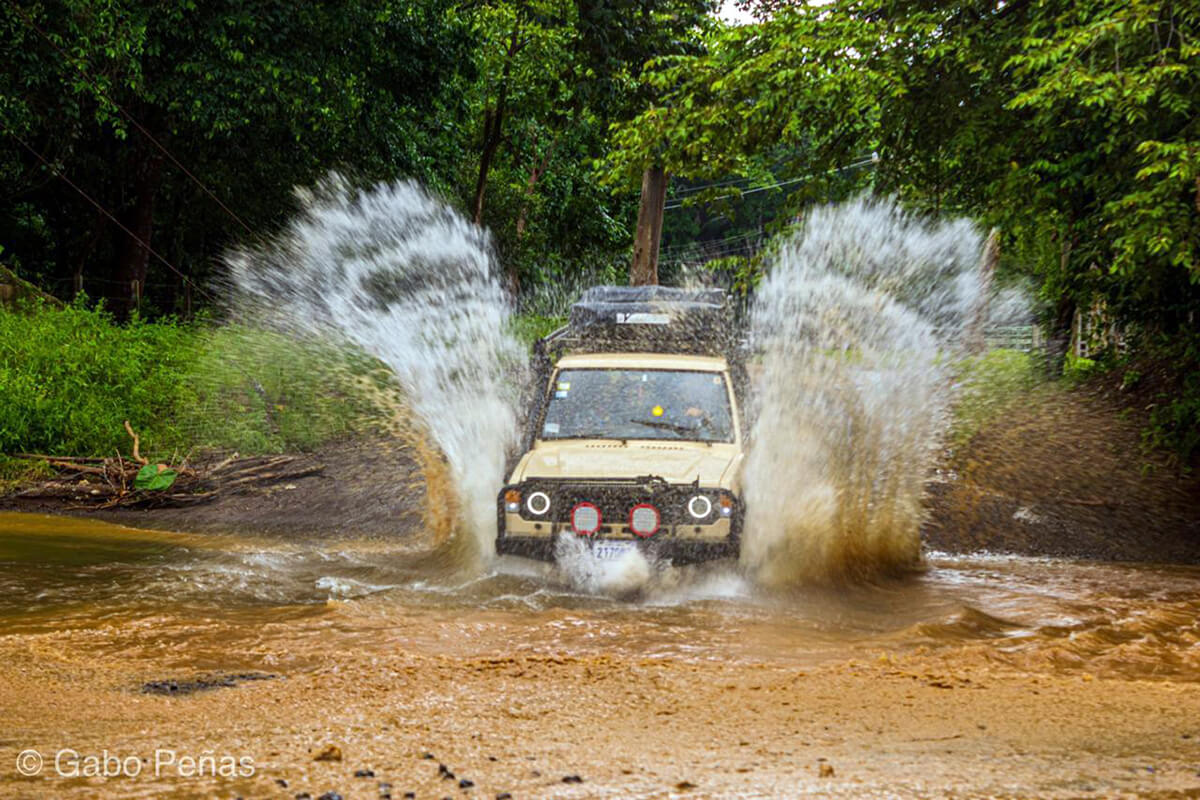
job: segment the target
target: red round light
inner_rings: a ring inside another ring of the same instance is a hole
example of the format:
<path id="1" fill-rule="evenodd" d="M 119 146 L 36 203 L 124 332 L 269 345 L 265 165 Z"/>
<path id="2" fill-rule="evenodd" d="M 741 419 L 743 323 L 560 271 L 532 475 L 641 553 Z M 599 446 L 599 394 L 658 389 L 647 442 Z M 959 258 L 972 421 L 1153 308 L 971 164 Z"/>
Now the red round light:
<path id="1" fill-rule="evenodd" d="M 580 502 L 573 507 L 570 516 L 572 528 L 577 535 L 586 536 L 594 535 L 599 529 L 602 521 L 601 511 L 594 505 L 587 502 Z"/>
<path id="2" fill-rule="evenodd" d="M 629 526 L 632 532 L 641 537 L 649 537 L 659 530 L 661 522 L 661 515 L 656 507 L 648 503 L 643 503 L 635 506 L 630 510 L 629 519 Z"/>

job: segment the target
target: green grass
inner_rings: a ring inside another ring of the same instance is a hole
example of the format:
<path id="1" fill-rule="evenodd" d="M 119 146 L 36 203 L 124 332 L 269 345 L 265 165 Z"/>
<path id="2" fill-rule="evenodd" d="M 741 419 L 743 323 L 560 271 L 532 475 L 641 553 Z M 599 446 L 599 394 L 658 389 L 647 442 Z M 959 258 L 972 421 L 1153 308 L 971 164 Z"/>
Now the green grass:
<path id="1" fill-rule="evenodd" d="M 517 314 L 510 319 L 510 329 L 512 333 L 522 344 L 530 346 L 538 339 L 542 338 L 566 324 L 566 317 L 544 316 L 528 314 Z"/>
<path id="2" fill-rule="evenodd" d="M 384 420 L 401 403 L 385 368 L 366 357 L 317 342 L 301 342 L 277 333 L 239 326 L 224 326 L 198 332 L 196 339 L 197 356 L 183 386 L 173 434 L 175 441 L 251 453 L 308 451 L 333 438 L 358 432 Z"/>
<path id="3" fill-rule="evenodd" d="M 1015 402 L 1028 395 L 1042 380 L 1037 360 L 1029 354 L 1021 351 L 1005 349 L 993 349 L 981 355 L 966 360 L 962 365 L 959 393 L 953 414 L 950 439 L 953 445 L 962 445 L 987 424 L 1000 416 Z"/>
<path id="4" fill-rule="evenodd" d="M 60 309 L 34 302 L 18 311 L 0 310 L 0 453 L 36 452 L 53 455 L 108 456 L 130 453 L 131 441 L 123 426 L 126 419 L 140 435 L 143 455 L 166 462 L 198 449 L 235 450 L 245 454 L 309 450 L 328 440 L 389 422 L 402 405 L 385 369 L 365 356 L 318 343 L 302 343 L 275 333 L 245 327 L 135 320 L 120 326 L 106 313 L 79 303 Z M 13 481 L 28 462 L 0 462 L 0 481 Z"/>
<path id="5" fill-rule="evenodd" d="M 151 449 L 164 432 L 163 421 L 172 415 L 188 368 L 194 359 L 194 334 L 186 327 L 167 321 L 151 323 L 136 319 L 123 326 L 115 325 L 108 314 L 76 304 L 58 310 L 36 302 L 20 312 L 0 311 L 0 452 L 34 451 L 51 454 L 110 455 L 130 444 L 122 423 L 127 419 L 136 430 L 146 432 L 146 445 Z"/>

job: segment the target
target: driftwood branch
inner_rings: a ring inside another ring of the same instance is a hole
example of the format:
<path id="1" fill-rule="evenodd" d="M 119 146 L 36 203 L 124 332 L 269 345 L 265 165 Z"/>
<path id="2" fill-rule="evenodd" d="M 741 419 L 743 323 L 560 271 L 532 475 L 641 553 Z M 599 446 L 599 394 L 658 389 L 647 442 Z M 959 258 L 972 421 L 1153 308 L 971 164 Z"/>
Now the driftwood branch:
<path id="1" fill-rule="evenodd" d="M 138 472 L 149 461 L 140 455 L 137 435 L 127 427 L 135 442 L 133 450 L 135 461 L 126 461 L 118 451 L 115 458 L 92 458 L 21 454 L 25 458 L 41 460 L 56 471 L 55 477 L 16 494 L 14 499 L 68 502 L 71 509 L 97 509 L 175 506 L 185 506 L 207 502 L 223 494 L 254 493 L 283 481 L 301 478 L 321 473 L 325 467 L 309 457 L 284 455 L 241 458 L 236 453 L 207 468 L 195 468 L 184 465 L 175 468 L 177 477 L 170 489 L 153 491 L 131 489 Z"/>
<path id="2" fill-rule="evenodd" d="M 125 429 L 133 439 L 132 453 L 133 459 L 144 466 L 148 464 L 148 460 L 140 455 L 139 450 L 139 446 L 140 440 L 138 435 L 133 430 L 128 420 L 124 420 L 124 425 Z"/>

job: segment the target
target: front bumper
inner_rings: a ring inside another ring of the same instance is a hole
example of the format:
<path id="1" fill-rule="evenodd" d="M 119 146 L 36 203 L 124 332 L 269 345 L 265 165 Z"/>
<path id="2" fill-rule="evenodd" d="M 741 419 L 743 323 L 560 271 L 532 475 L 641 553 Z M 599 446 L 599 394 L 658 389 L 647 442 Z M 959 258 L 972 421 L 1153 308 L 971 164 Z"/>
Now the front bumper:
<path id="1" fill-rule="evenodd" d="M 710 541 L 652 537 L 638 542 L 639 549 L 653 560 L 663 560 L 679 566 L 722 559 L 736 559 L 740 551 L 740 542 L 736 540 Z M 499 554 L 513 555 L 545 561 L 555 561 L 555 537 L 547 536 L 540 537 L 507 535 L 497 537 L 496 547 Z"/>
<path id="2" fill-rule="evenodd" d="M 549 561 L 555 561 L 555 543 L 561 533 L 593 542 L 602 540 L 632 542 L 649 557 L 681 565 L 705 561 L 739 557 L 743 510 L 739 499 L 726 489 L 640 480 L 551 481 L 540 479 L 504 487 L 497 496 L 498 530 L 496 552 Z M 714 504 L 711 516 L 698 521 L 685 512 L 687 500 L 698 493 L 731 497 L 735 503 L 728 517 L 718 512 Z M 578 536 L 572 528 L 567 510 L 581 502 L 597 505 L 603 514 L 599 532 L 590 536 Z M 533 515 L 522 506 L 517 512 L 506 509 L 505 493 L 513 489 L 520 491 L 525 498 L 530 491 L 544 491 L 552 497 L 551 511 L 543 515 Z M 660 511 L 661 527 L 653 535 L 642 537 L 632 531 L 628 516 L 631 508 L 648 502 Z"/>

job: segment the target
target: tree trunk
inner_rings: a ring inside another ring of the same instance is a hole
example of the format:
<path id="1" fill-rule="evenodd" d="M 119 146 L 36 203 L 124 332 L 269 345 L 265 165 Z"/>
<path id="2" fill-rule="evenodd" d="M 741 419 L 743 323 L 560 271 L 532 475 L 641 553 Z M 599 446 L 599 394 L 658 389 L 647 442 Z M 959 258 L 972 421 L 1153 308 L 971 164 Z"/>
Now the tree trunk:
<path id="1" fill-rule="evenodd" d="M 502 141 L 502 128 L 506 107 L 507 95 L 513 60 L 523 46 L 519 40 L 522 23 L 520 14 L 518 14 L 510 39 L 500 81 L 498 97 L 494 107 L 485 111 L 482 149 L 476 187 L 472 206 L 474 224 L 482 225 L 485 200 L 487 179 L 491 164 Z"/>
<path id="2" fill-rule="evenodd" d="M 482 225 L 483 221 L 482 217 L 485 199 L 487 179 L 491 164 L 500 144 L 500 135 L 503 113 L 502 103 L 498 103 L 498 108 L 485 111 L 484 139 L 473 203 L 473 220 L 476 225 Z"/>
<path id="3" fill-rule="evenodd" d="M 630 276 L 630 285 L 658 285 L 658 261 L 668 177 L 663 167 L 649 167 L 644 173 L 639 211 Z"/>
<path id="4" fill-rule="evenodd" d="M 115 271 L 116 286 L 111 309 L 121 318 L 125 318 L 139 305 L 145 286 L 153 225 L 155 197 L 161 181 L 163 158 L 160 153 L 146 154 L 142 148 L 138 148 L 137 162 L 133 167 L 134 187 L 134 204 L 122 221 L 133 235 L 123 234 L 124 240 L 119 253 Z"/>
<path id="5" fill-rule="evenodd" d="M 521 205 L 516 223 L 516 235 L 518 239 L 523 238 L 527 223 L 528 209 L 538 183 L 547 170 L 549 162 L 558 140 L 554 140 L 544 156 L 532 167 L 523 196 Z"/>

